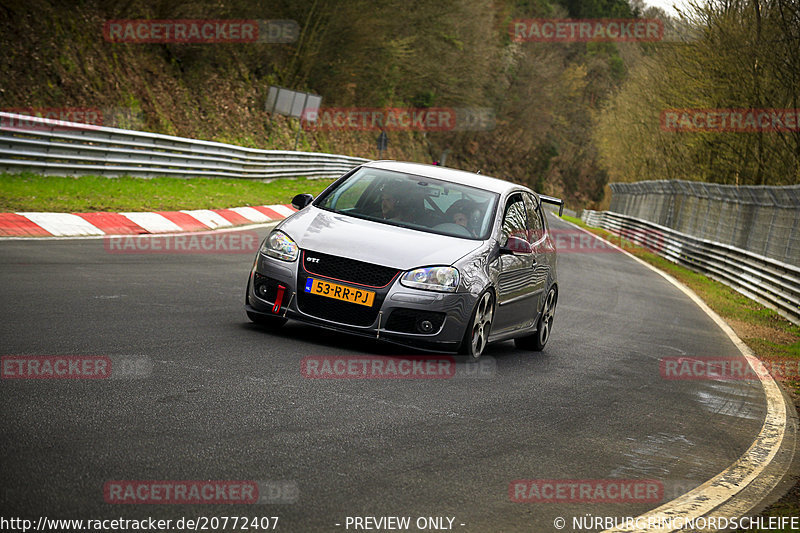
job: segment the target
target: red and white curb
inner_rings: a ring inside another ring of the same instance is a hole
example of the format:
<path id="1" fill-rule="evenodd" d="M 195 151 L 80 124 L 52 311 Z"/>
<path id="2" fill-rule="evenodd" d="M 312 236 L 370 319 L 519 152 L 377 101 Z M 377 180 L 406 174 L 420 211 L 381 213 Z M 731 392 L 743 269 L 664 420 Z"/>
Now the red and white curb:
<path id="1" fill-rule="evenodd" d="M 214 230 L 244 225 L 259 224 L 282 220 L 296 211 L 292 205 L 278 205 L 237 207 L 225 209 L 142 212 L 55 213 L 33 212 L 0 213 L 0 237 L 61 237 L 176 233 Z"/>

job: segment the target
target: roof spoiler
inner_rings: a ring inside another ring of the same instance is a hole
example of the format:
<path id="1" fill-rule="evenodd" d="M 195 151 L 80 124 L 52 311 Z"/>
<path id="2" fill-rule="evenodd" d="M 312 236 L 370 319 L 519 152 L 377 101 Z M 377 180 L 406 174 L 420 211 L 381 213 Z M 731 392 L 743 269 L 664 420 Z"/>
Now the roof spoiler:
<path id="1" fill-rule="evenodd" d="M 559 206 L 559 217 L 563 216 L 564 200 L 553 197 L 539 194 L 540 201 L 547 203 Z"/>

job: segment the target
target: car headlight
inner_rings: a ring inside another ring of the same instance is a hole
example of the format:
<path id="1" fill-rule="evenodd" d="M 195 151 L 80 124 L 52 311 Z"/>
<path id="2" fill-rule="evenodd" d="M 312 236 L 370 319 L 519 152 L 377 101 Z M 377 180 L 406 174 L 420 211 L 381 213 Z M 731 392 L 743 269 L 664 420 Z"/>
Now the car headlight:
<path id="1" fill-rule="evenodd" d="M 271 257 L 290 262 L 295 261 L 299 253 L 299 249 L 296 243 L 284 233 L 280 231 L 273 231 L 265 240 L 262 244 L 260 251 Z"/>
<path id="2" fill-rule="evenodd" d="M 448 266 L 440 266 L 436 267 L 429 267 L 414 269 L 404 274 L 401 279 L 401 284 L 408 287 L 420 289 L 447 292 L 455 292 L 459 285 L 460 275 L 456 268 Z"/>

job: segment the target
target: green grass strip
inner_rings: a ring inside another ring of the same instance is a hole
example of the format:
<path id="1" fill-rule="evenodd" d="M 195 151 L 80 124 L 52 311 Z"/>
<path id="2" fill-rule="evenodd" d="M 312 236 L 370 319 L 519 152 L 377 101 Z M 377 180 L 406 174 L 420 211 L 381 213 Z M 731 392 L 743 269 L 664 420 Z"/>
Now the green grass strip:
<path id="1" fill-rule="evenodd" d="M 114 178 L 98 176 L 64 177 L 44 176 L 31 173 L 11 174 L 0 174 L 0 212 L 34 211 L 53 212 L 142 211 L 162 211 L 188 209 L 209 209 L 256 205 L 288 204 L 297 193 L 310 193 L 316 195 L 331 183 L 333 179 L 278 179 L 267 182 L 250 180 L 199 178 L 144 178 L 124 177 Z"/>

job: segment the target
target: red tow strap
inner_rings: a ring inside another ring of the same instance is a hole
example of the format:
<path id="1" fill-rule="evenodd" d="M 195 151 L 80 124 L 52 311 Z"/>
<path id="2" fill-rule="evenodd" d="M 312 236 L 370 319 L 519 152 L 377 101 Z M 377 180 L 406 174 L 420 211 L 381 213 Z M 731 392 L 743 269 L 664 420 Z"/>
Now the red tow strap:
<path id="1" fill-rule="evenodd" d="M 280 310 L 282 303 L 283 298 L 286 287 L 282 285 L 278 285 L 278 289 L 275 303 L 272 309 L 273 313 L 278 314 Z"/>

